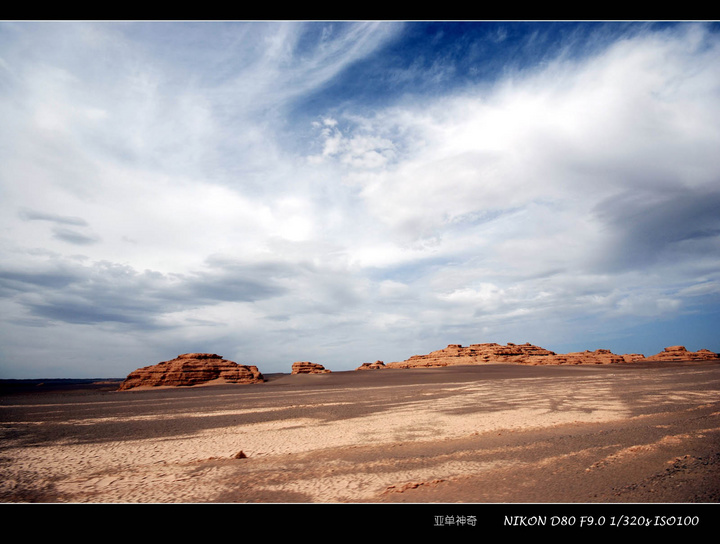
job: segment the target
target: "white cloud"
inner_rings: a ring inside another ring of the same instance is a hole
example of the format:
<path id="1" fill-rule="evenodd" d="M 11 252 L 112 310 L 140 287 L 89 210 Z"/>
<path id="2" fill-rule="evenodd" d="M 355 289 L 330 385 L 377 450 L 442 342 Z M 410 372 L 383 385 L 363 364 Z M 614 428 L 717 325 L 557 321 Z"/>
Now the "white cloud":
<path id="1" fill-rule="evenodd" d="M 395 157 L 395 150 L 393 142 L 389 139 L 377 136 L 370 136 L 362 134 L 355 134 L 349 137 L 345 136 L 340 129 L 336 120 L 329 118 L 313 125 L 321 130 L 321 136 L 324 140 L 321 154 L 309 157 L 310 164 L 318 164 L 329 158 L 337 158 L 341 164 L 351 169 L 372 170 L 384 167 Z"/>
<path id="2" fill-rule="evenodd" d="M 509 71 L 497 80 L 446 90 L 443 86 L 459 69 L 438 69 L 435 94 L 399 96 L 388 106 L 358 104 L 346 96 L 312 118 L 292 113 L 302 100 L 323 104 L 335 82 L 392 39 L 403 26 L 386 23 L 350 24 L 46 24 L 4 23 L 2 36 L 0 169 L 0 290 L 7 361 L 21 353 L 30 329 L 48 328 L 48 339 L 73 338 L 67 358 L 81 357 L 83 341 L 98 327 L 104 339 L 127 337 L 135 355 L 145 346 L 177 352 L 204 349 L 277 366 L 317 354 L 352 368 L 365 361 L 412 355 L 409 349 L 436 349 L 450 342 L 566 340 L 578 331 L 611 327 L 613 319 L 653 319 L 702 309 L 701 294 L 716 305 L 720 224 L 717 219 L 720 134 L 720 53 L 717 36 L 694 24 L 632 35 L 586 57 L 563 56 L 525 70 Z M 417 80 L 413 65 L 411 61 L 404 80 Z M 503 43 L 508 37 L 500 27 L 495 34 Z"/>

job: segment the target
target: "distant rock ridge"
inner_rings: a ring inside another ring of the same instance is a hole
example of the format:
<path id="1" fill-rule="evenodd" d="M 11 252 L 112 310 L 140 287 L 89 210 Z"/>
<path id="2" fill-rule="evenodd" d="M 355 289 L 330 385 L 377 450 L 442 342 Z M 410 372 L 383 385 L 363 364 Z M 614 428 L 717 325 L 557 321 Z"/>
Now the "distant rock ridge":
<path id="1" fill-rule="evenodd" d="M 701 349 L 695 352 L 690 352 L 683 346 L 679 346 L 664 347 L 664 351 L 652 356 L 646 358 L 647 361 L 680 361 L 703 360 L 711 360 L 720 358 L 719 354 L 706 349 Z"/>
<path id="2" fill-rule="evenodd" d="M 450 344 L 446 348 L 432 352 L 426 355 L 415 355 L 403 362 L 392 362 L 384 365 L 388 368 L 410 368 L 474 364 L 481 363 L 520 362 L 530 356 L 541 358 L 556 355 L 552 351 L 527 343 L 518 345 L 510 343 L 504 346 L 496 343 L 485 343 L 481 344 L 472 344 L 467 347 L 457 344 Z"/>
<path id="3" fill-rule="evenodd" d="M 329 373 L 332 371 L 325 369 L 323 365 L 305 361 L 301 362 L 296 362 L 292 364 L 291 374 L 316 374 Z"/>
<path id="4" fill-rule="evenodd" d="M 264 378 L 255 365 L 241 365 L 232 361 L 223 359 L 220 355 L 208 353 L 185 353 L 172 360 L 137 369 L 129 374 L 119 387 L 120 391 L 141 387 L 149 387 L 170 386 L 177 387 L 201 385 L 216 380 L 227 383 L 248 384 L 264 382 Z"/>
<path id="5" fill-rule="evenodd" d="M 706 349 L 702 349 L 696 352 L 687 351 L 684 346 L 670 346 L 660 353 L 649 357 L 637 353 L 618 355 L 606 349 L 560 354 L 528 343 L 522 344 L 509 343 L 505 346 L 495 343 L 484 343 L 482 344 L 472 344 L 467 347 L 457 344 L 450 344 L 446 348 L 432 352 L 426 355 L 415 355 L 404 361 L 378 365 L 366 363 L 356 370 L 383 368 L 415 368 L 488 363 L 512 363 L 532 365 L 571 365 L 631 363 L 641 361 L 691 361 L 719 359 L 720 355 Z"/>

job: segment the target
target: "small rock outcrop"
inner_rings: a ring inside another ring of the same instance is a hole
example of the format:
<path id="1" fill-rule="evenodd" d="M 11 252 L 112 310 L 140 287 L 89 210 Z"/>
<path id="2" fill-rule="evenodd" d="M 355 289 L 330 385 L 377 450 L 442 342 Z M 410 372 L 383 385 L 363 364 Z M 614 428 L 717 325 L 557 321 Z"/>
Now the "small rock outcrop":
<path id="1" fill-rule="evenodd" d="M 175 387 L 201 385 L 216 380 L 226 383 L 251 384 L 264 382 L 264 378 L 255 365 L 241 365 L 232 361 L 223 359 L 220 355 L 207 353 L 188 353 L 183 354 L 172 360 L 137 369 L 129 374 L 119 387 L 120 391 L 146 386 L 148 387 L 171 386 Z"/>
<path id="2" fill-rule="evenodd" d="M 357 370 L 369 370 L 382 369 L 386 368 L 386 367 L 383 361 L 377 361 L 370 363 L 364 363 L 359 367 L 355 369 Z"/>
<path id="3" fill-rule="evenodd" d="M 688 351 L 684 346 L 677 345 L 664 348 L 664 351 L 652 356 L 646 358 L 645 361 L 687 361 L 708 360 L 712 360 L 720 358 L 719 354 L 706 349 L 701 349 L 695 352 Z"/>
<path id="4" fill-rule="evenodd" d="M 295 362 L 292 366 L 291 374 L 313 374 L 330 373 L 330 370 L 326 369 L 322 365 L 310 362 Z"/>

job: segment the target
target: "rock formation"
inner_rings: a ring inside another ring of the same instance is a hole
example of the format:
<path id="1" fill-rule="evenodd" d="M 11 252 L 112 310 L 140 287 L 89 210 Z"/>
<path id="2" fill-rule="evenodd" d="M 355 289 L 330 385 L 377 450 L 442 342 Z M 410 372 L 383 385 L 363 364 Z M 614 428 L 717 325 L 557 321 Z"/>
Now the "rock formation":
<path id="1" fill-rule="evenodd" d="M 355 369 L 357 370 L 370 370 L 386 368 L 384 362 L 379 360 L 372 363 L 364 363 L 359 367 Z"/>
<path id="2" fill-rule="evenodd" d="M 530 356 L 520 362 L 524 364 L 537 365 L 543 365 L 547 364 L 554 365 L 568 364 L 570 365 L 593 364 L 613 364 L 629 362 L 624 355 L 617 355 L 606 349 L 600 349 L 593 351 L 573 352 L 565 354 L 555 354 L 543 357 Z"/>
<path id="3" fill-rule="evenodd" d="M 192 386 L 207 383 L 214 380 L 219 380 L 229 383 L 247 384 L 264 382 L 264 378 L 256 366 L 243 365 L 224 359 L 219 355 L 206 353 L 186 353 L 172 360 L 137 369 L 129 374 L 119 387 L 120 391 L 126 390 L 142 386 Z"/>
<path id="4" fill-rule="evenodd" d="M 457 344 L 450 344 L 444 349 L 432 352 L 426 355 L 415 355 L 405 361 L 389 363 L 381 367 L 374 364 L 366 363 L 356 370 L 378 368 L 414 368 L 485 363 L 513 363 L 533 365 L 574 365 L 631 363 L 641 361 L 685 361 L 718 359 L 720 355 L 705 349 L 690 353 L 682 346 L 673 346 L 666 348 L 662 353 L 649 357 L 637 353 L 618 355 L 606 349 L 559 354 L 528 343 L 520 345 L 509 343 L 505 346 L 494 343 L 483 344 L 472 344 L 467 347 Z"/>
<path id="5" fill-rule="evenodd" d="M 701 349 L 695 352 L 690 352 L 683 346 L 678 345 L 664 348 L 664 351 L 652 356 L 646 358 L 645 361 L 687 361 L 708 360 L 712 360 L 720 358 L 720 355 L 709 350 L 705 349 Z"/>
<path id="6" fill-rule="evenodd" d="M 629 363 L 646 360 L 644 354 L 633 353 L 631 354 L 623 354 L 622 356 L 627 364 L 628 363 Z"/>
<path id="7" fill-rule="evenodd" d="M 530 356 L 539 358 L 555 355 L 552 351 L 527 343 L 520 345 L 509 343 L 505 346 L 495 343 L 485 343 L 483 344 L 472 344 L 467 347 L 457 344 L 450 344 L 445 348 L 426 355 L 415 355 L 405 361 L 387 363 L 386 368 L 409 368 L 488 363 L 522 362 Z"/>
<path id="8" fill-rule="evenodd" d="M 295 362 L 292 366 L 291 374 L 309 374 L 328 373 L 332 372 L 329 370 L 324 368 L 322 365 L 310 362 Z"/>

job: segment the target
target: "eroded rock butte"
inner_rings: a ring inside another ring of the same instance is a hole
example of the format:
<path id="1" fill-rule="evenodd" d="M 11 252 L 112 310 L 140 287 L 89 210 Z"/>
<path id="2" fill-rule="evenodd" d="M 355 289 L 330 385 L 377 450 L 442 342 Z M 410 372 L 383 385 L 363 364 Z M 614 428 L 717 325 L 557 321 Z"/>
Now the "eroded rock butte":
<path id="1" fill-rule="evenodd" d="M 183 354 L 172 360 L 137 369 L 129 374 L 119 387 L 120 391 L 146 386 L 150 387 L 167 386 L 191 386 L 205 384 L 216 380 L 227 383 L 248 384 L 264 382 L 264 377 L 255 365 L 243 365 L 224 359 L 219 355 L 207 353 L 188 353 Z"/>

